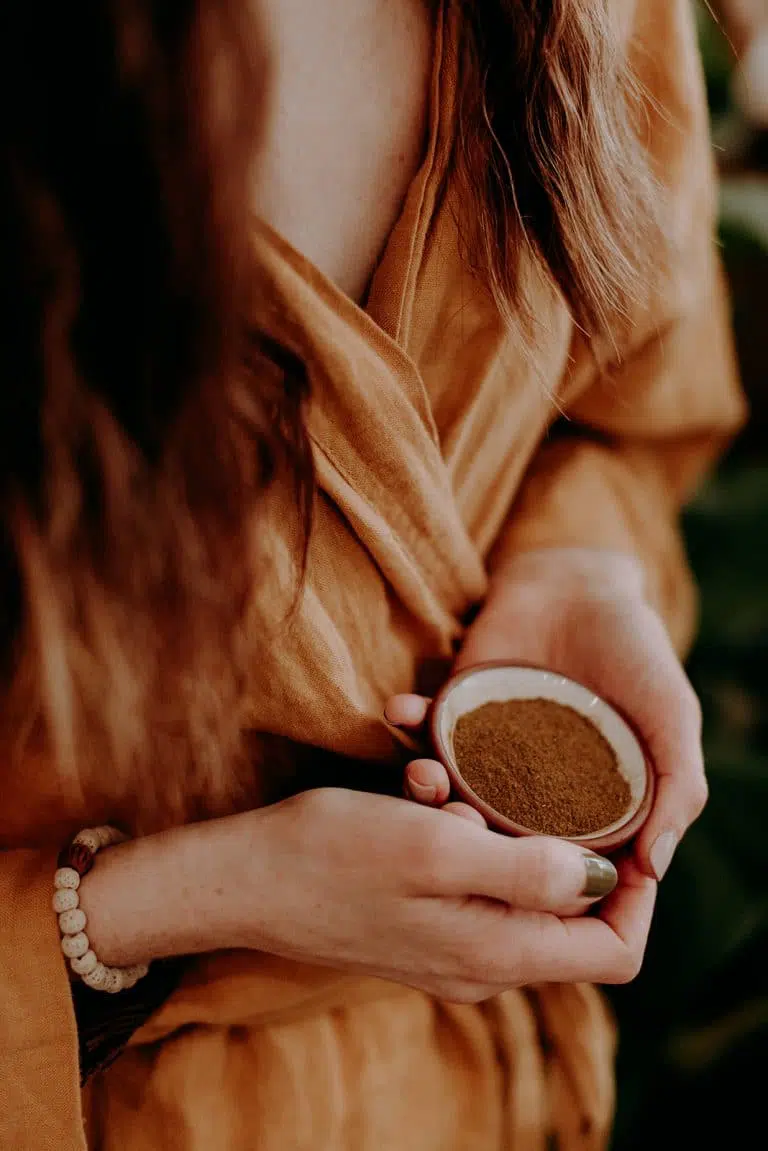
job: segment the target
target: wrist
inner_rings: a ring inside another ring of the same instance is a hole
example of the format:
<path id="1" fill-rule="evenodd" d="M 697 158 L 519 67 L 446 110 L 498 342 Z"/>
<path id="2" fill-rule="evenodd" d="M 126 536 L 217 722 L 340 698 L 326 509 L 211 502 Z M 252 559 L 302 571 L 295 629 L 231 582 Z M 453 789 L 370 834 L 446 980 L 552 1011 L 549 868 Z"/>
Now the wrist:
<path id="1" fill-rule="evenodd" d="M 100 852 L 92 871 L 81 882 L 80 903 L 87 916 L 89 941 L 102 963 L 121 967 L 153 960 L 235 946 L 241 906 L 234 843 L 236 817 L 177 828 L 127 842 Z"/>
<path id="2" fill-rule="evenodd" d="M 490 577 L 489 597 L 498 598 L 540 594 L 544 591 L 549 595 L 572 599 L 610 596 L 620 598 L 646 599 L 646 574 L 639 560 L 629 554 L 594 548 L 554 547 L 523 552 L 506 557 L 498 563 Z"/>

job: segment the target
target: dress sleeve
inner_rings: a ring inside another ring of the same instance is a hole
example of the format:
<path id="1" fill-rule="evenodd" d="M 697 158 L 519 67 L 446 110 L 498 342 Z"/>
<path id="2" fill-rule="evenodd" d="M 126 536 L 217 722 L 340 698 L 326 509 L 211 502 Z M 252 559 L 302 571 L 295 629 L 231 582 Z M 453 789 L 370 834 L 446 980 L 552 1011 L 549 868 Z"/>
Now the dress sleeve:
<path id="1" fill-rule="evenodd" d="M 0 1146 L 22 1151 L 37 1151 L 44 1146 L 63 1151 L 86 1151 L 81 1110 L 77 1028 L 67 969 L 60 950 L 56 919 L 51 910 L 52 881 L 56 866 L 57 851 L 0 850 L 0 1078 Z"/>
<path id="2" fill-rule="evenodd" d="M 112 996 L 91 990 L 79 981 L 72 983 L 60 947 L 59 933 L 51 902 L 58 852 L 50 851 L 0 850 L 0 1112 L 0 1147 L 23 1151 L 50 1147 L 62 1151 L 85 1151 L 80 1088 L 90 1075 L 107 1067 L 122 1051 L 135 1031 L 159 1008 L 177 986 L 185 965 L 183 958 L 156 962 L 134 988 Z"/>
<path id="3" fill-rule="evenodd" d="M 529 549 L 575 546 L 607 549 L 634 554 L 645 566 L 650 597 L 664 616 L 677 647 L 683 650 L 690 641 L 695 615 L 695 599 L 678 526 L 679 511 L 703 474 L 744 420 L 745 404 L 738 382 L 730 329 L 729 308 L 715 241 L 716 185 L 703 80 L 689 0 L 639 0 L 630 48 L 640 80 L 648 93 L 648 143 L 663 198 L 663 212 L 675 255 L 638 315 L 627 349 L 611 368 L 598 372 L 586 347 L 575 341 L 569 375 L 562 389 L 564 413 L 534 457 L 494 553 L 492 564 Z"/>

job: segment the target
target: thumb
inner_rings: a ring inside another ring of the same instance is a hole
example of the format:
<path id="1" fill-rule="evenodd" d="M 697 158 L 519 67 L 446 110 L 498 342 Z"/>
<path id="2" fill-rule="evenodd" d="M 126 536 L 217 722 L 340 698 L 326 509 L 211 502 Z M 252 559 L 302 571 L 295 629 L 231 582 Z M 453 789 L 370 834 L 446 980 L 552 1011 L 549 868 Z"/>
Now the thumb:
<path id="1" fill-rule="evenodd" d="M 483 829 L 467 821 L 462 821 L 462 827 L 454 832 L 450 862 L 446 861 L 444 876 L 447 894 L 458 896 L 476 895 L 501 901 L 518 910 L 549 912 L 563 917 L 582 913 L 590 904 L 613 891 L 618 881 L 618 872 L 610 861 L 564 840 L 550 837 L 534 836 L 513 839 Z"/>

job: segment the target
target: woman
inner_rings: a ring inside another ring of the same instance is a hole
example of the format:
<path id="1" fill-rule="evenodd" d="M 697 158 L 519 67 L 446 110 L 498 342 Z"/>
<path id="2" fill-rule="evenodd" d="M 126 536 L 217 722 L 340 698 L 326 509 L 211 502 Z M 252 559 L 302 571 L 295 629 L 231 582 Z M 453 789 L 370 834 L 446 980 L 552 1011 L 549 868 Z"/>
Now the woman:
<path id="1" fill-rule="evenodd" d="M 688 0 L 323 3 L 130 0 L 63 6 L 12 0 L 3 7 L 2 478 L 6 681 L 1 815 L 2 1009 L 0 1144 L 20 1148 L 404 1149 L 602 1147 L 611 1118 L 613 1034 L 594 982 L 629 980 L 640 965 L 657 883 L 705 797 L 697 705 L 677 658 L 692 634 L 692 596 L 676 525 L 678 505 L 742 416 L 713 241 L 713 185 L 704 101 Z M 535 660 L 568 673 L 612 697 L 644 732 L 660 774 L 656 805 L 633 853 L 614 870 L 555 840 L 505 841 L 450 804 L 441 768 L 428 758 L 404 764 L 431 689 L 452 667 L 499 656 Z M 81 830 L 108 823 L 132 837 L 116 846 L 85 838 L 57 873 L 56 855 Z"/>

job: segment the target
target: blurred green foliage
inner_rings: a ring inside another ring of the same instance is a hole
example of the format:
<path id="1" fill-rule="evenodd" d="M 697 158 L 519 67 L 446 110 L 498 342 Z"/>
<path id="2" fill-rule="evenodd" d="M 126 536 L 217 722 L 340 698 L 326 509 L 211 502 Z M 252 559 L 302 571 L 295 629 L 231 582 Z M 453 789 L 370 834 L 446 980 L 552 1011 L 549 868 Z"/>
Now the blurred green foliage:
<path id="1" fill-rule="evenodd" d="M 765 140 L 746 126 L 729 100 L 733 53 L 703 5 L 699 5 L 701 44 L 707 75 L 713 133 L 722 172 L 721 239 L 733 296 L 734 321 L 744 381 L 753 407 L 753 420 L 685 517 L 685 531 L 702 598 L 701 629 L 688 669 L 704 704 L 706 749 L 711 795 L 707 810 L 685 840 L 660 891 L 659 906 L 643 972 L 634 984 L 611 994 L 620 1025 L 619 1102 L 614 1151 L 765 1146 L 761 1073 L 768 1068 L 768 465 L 765 373 L 768 362 L 768 183 Z"/>

